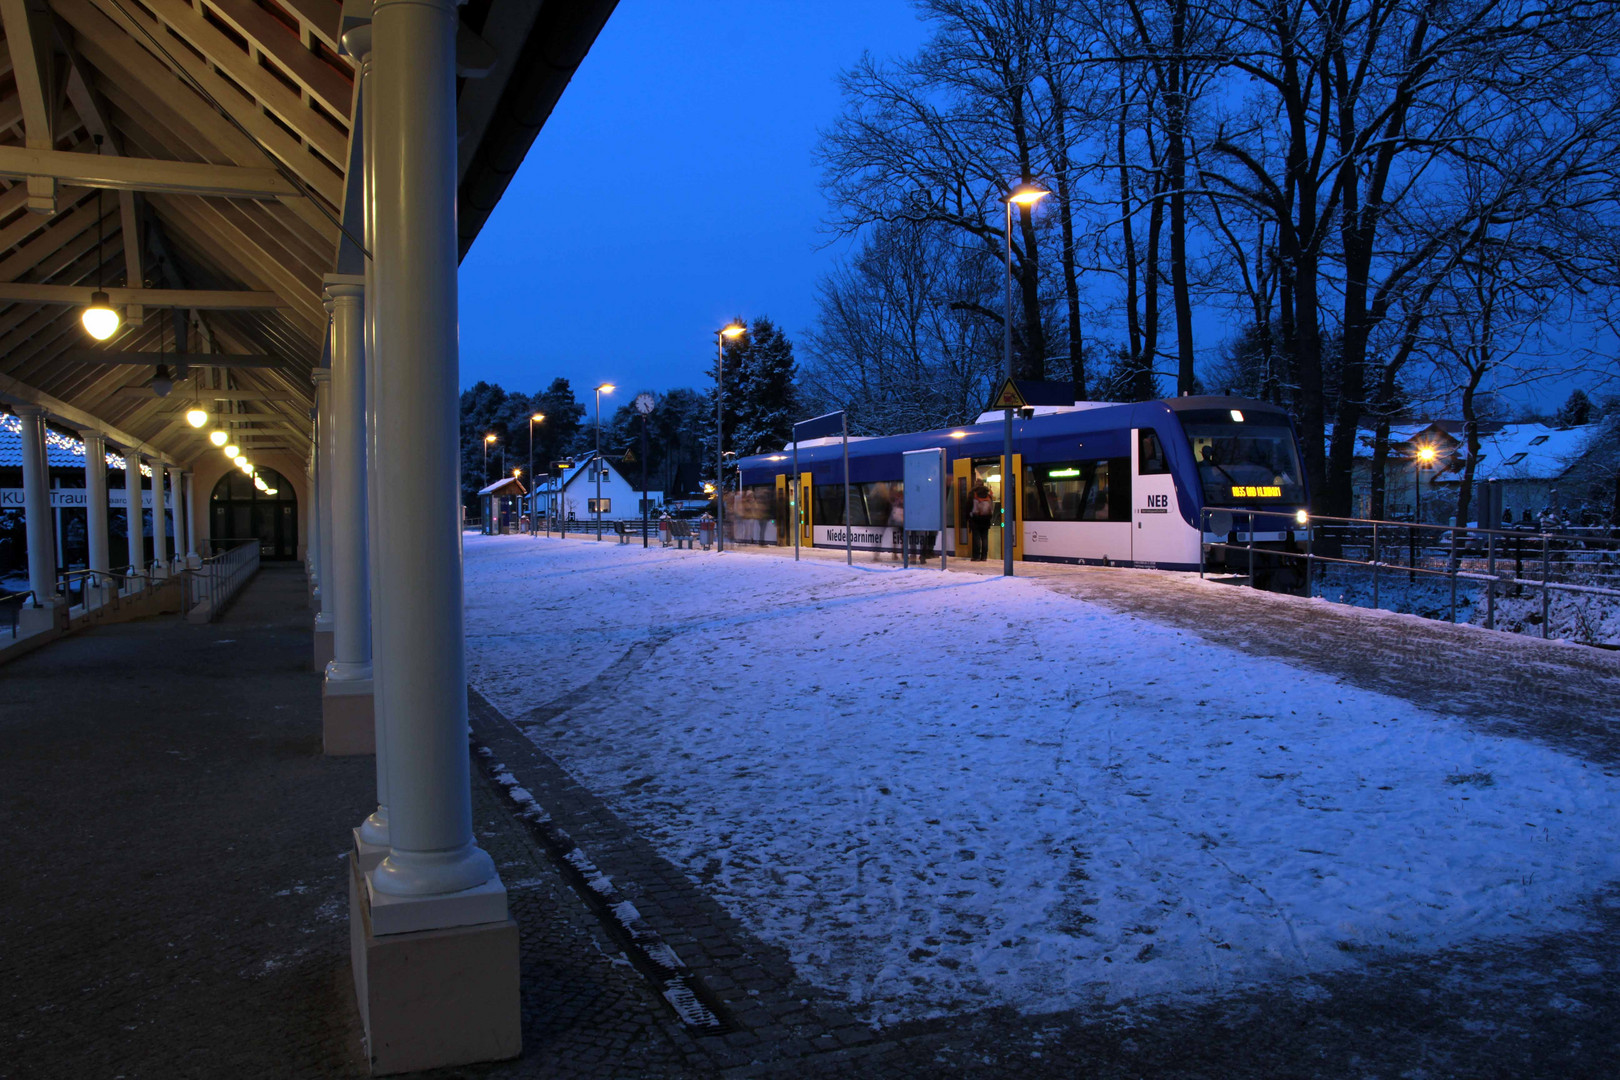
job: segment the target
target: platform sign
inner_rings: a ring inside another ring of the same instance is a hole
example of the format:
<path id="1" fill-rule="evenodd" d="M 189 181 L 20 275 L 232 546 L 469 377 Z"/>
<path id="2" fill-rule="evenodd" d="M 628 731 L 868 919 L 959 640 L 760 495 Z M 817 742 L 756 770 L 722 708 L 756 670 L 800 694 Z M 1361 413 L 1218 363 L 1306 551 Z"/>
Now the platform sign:
<path id="1" fill-rule="evenodd" d="M 945 450 L 941 447 L 903 453 L 903 487 L 905 502 L 905 532 L 937 531 L 943 535 L 947 527 L 946 513 L 948 482 Z M 941 570 L 945 569 L 946 562 L 945 547 L 940 544 Z M 902 549 L 908 549 L 902 536 Z"/>
<path id="2" fill-rule="evenodd" d="M 1014 380 L 1008 379 L 1003 382 L 991 404 L 993 409 L 1021 409 L 1027 407 L 1027 403 Z"/>

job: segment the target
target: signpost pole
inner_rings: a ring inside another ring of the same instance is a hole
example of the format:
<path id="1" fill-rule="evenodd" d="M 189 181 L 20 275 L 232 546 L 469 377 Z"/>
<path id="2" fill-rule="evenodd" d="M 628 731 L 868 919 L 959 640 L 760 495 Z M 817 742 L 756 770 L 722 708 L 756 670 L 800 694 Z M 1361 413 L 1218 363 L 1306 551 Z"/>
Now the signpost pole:
<path id="1" fill-rule="evenodd" d="M 788 488 L 791 519 L 794 541 L 795 562 L 800 560 L 800 510 L 799 506 L 800 492 L 800 478 L 798 460 L 798 448 L 799 436 L 795 424 L 793 448 L 793 471 Z"/>
<path id="2" fill-rule="evenodd" d="M 842 427 L 844 487 L 844 506 L 846 546 L 846 564 L 852 567 L 852 525 L 847 414 L 841 411 L 840 415 Z"/>

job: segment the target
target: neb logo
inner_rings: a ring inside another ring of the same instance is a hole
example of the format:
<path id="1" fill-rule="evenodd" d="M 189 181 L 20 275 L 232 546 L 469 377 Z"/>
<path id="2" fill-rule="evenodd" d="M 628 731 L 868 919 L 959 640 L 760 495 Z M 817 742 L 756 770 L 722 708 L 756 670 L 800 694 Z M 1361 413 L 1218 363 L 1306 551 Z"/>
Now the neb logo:
<path id="1" fill-rule="evenodd" d="M 1146 505 L 1150 508 L 1168 508 L 1169 495 L 1165 494 L 1158 494 L 1156 495 L 1148 495 Z"/>

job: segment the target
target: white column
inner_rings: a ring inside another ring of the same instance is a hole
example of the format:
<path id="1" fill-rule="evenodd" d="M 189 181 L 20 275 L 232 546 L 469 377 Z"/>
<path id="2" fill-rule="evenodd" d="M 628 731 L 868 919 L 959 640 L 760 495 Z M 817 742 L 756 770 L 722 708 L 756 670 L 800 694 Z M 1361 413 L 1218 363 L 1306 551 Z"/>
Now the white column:
<path id="1" fill-rule="evenodd" d="M 97 431 L 88 430 L 80 432 L 84 442 L 85 456 L 86 519 L 88 548 L 88 569 L 104 575 L 110 568 L 108 517 L 108 474 L 105 438 Z M 98 606 L 109 593 L 109 580 L 97 577 L 94 588 L 86 586 L 86 606 Z"/>
<path id="2" fill-rule="evenodd" d="M 327 670 L 328 681 L 370 680 L 372 675 L 367 556 L 365 373 L 363 349 L 364 277 L 329 275 L 325 279 L 326 292 L 333 302 L 332 355 L 330 402 L 330 493 L 333 563 L 331 604 L 334 616 L 334 658 Z"/>
<path id="3" fill-rule="evenodd" d="M 376 671 L 387 703 L 390 853 L 371 875 L 372 891 L 385 897 L 422 899 L 460 892 L 469 895 L 432 905 L 431 925 L 443 928 L 506 918 L 505 896 L 491 859 L 476 843 L 471 830 L 459 503 L 459 485 L 455 54 L 458 19 L 455 0 L 378 0 L 372 12 L 375 175 L 375 273 L 377 384 L 378 578 L 389 584 L 382 616 L 388 627 Z"/>
<path id="4" fill-rule="evenodd" d="M 186 529 L 185 520 L 186 510 L 185 489 L 182 469 L 177 465 L 170 465 L 167 470 L 169 481 L 169 493 L 173 503 L 172 518 L 173 556 L 171 566 L 175 571 L 184 568 L 186 564 L 184 553 L 186 546 Z"/>
<path id="5" fill-rule="evenodd" d="M 315 623 L 316 633 L 330 633 L 333 628 L 332 588 L 334 579 L 331 540 L 331 498 L 330 451 L 331 428 L 330 397 L 330 368 L 316 368 L 311 375 L 315 384 L 316 418 L 315 462 L 316 492 L 315 513 L 319 528 L 317 574 L 319 602 Z"/>
<path id="6" fill-rule="evenodd" d="M 146 568 L 144 545 L 143 501 L 141 477 L 141 458 L 134 448 L 130 446 L 124 452 L 127 501 L 126 508 L 126 532 L 129 542 L 128 555 L 132 574 L 142 574 Z"/>
<path id="7" fill-rule="evenodd" d="M 34 596 L 34 607 L 54 607 L 60 599 L 56 592 L 56 544 L 48 475 L 46 413 L 42 409 L 24 406 L 15 410 L 21 421 L 25 525 L 29 586 Z"/>
<path id="8" fill-rule="evenodd" d="M 364 414 L 368 597 L 373 675 L 373 703 L 377 806 L 359 828 L 359 840 L 375 849 L 386 849 L 389 844 L 388 725 L 384 686 L 376 675 L 387 629 L 382 616 L 383 603 L 377 577 L 378 523 L 378 485 L 376 479 L 376 458 L 379 428 L 376 415 L 378 365 L 375 360 L 375 260 L 365 260 L 365 296 L 362 307 L 363 327 Z M 375 250 L 375 94 L 371 91 L 372 61 L 372 34 L 369 22 L 352 28 L 343 38 L 344 49 L 356 60 L 356 85 L 359 96 L 359 124 L 362 147 L 363 216 L 364 242 L 367 250 Z"/>
<path id="9" fill-rule="evenodd" d="M 306 563 L 310 581 L 310 594 L 311 604 L 318 612 L 320 605 L 320 577 L 321 569 L 319 556 L 320 544 L 318 479 L 315 468 L 315 446 L 318 442 L 318 431 L 314 427 L 312 418 L 312 444 L 309 463 L 306 472 L 306 494 L 302 512 L 306 518 Z"/>
<path id="10" fill-rule="evenodd" d="M 184 508 L 184 529 L 187 565 L 194 569 L 202 566 L 196 543 L 197 525 L 195 514 L 195 474 L 188 470 L 183 474 Z"/>
<path id="11" fill-rule="evenodd" d="M 152 513 L 154 546 L 153 559 L 154 577 L 166 577 L 168 560 L 168 534 L 166 510 L 164 503 L 164 467 L 161 459 L 150 459 L 149 463 L 152 475 L 152 496 L 153 508 Z"/>

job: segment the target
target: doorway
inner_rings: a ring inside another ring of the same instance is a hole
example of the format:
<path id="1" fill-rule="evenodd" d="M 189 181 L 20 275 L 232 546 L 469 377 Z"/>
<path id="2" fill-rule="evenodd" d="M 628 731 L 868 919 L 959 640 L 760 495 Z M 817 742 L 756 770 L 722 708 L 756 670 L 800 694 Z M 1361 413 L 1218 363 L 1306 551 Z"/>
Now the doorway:
<path id="1" fill-rule="evenodd" d="M 214 487 L 209 503 L 211 538 L 215 542 L 232 539 L 256 539 L 259 543 L 261 560 L 290 561 L 298 558 L 298 520 L 296 495 L 291 484 L 275 470 L 260 467 L 253 478 L 235 468 L 221 478 Z"/>

